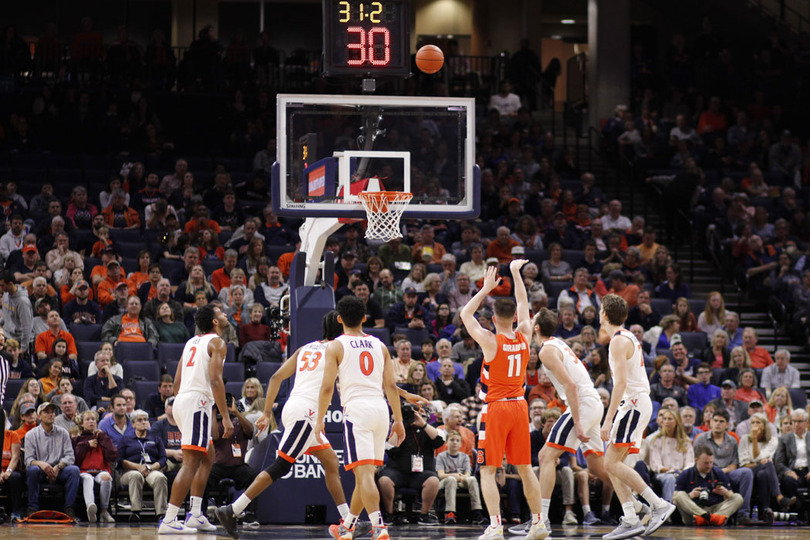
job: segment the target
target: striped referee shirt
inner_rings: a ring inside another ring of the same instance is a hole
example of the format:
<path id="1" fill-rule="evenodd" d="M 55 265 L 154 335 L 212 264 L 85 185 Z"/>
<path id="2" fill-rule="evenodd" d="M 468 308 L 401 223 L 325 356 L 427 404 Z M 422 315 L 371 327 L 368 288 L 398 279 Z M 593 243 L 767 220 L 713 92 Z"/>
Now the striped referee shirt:
<path id="1" fill-rule="evenodd" d="M 0 356 L 0 407 L 4 401 L 7 383 L 9 379 L 10 369 L 10 365 L 8 361 L 2 356 Z M 1 430 L 4 426 L 0 426 Z"/>

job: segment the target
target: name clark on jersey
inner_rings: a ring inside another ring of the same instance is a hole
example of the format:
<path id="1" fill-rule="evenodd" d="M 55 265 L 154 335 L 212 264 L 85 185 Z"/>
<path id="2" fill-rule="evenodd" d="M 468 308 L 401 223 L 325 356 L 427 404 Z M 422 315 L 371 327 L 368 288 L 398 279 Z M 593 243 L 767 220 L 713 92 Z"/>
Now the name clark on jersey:
<path id="1" fill-rule="evenodd" d="M 525 341 L 517 344 L 503 344 L 503 352 L 515 352 L 523 350 L 526 350 L 527 347 Z"/>
<path id="2" fill-rule="evenodd" d="M 352 348 L 359 349 L 367 349 L 372 347 L 372 345 L 371 341 L 365 340 L 351 340 L 349 343 Z"/>

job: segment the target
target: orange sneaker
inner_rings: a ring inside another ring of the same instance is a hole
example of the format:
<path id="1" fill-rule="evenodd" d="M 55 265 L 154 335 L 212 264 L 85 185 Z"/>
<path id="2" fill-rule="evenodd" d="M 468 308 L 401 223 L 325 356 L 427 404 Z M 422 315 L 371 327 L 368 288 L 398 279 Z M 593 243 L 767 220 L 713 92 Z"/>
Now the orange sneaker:
<path id="1" fill-rule="evenodd" d="M 727 518 L 728 517 L 723 515 L 717 514 L 711 514 L 710 517 L 710 521 L 711 525 L 718 526 L 724 526 L 726 522 Z"/>
<path id="2" fill-rule="evenodd" d="M 702 516 L 695 516 L 694 521 L 695 519 L 695 524 L 698 526 L 706 526 L 710 525 L 710 520 Z"/>

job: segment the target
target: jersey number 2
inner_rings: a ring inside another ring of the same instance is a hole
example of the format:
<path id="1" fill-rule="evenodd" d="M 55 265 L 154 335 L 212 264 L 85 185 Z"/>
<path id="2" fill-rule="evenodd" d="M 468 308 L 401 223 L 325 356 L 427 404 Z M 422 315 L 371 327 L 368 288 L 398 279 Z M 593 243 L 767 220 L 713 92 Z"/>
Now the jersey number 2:
<path id="1" fill-rule="evenodd" d="M 321 352 L 317 351 L 306 351 L 302 356 L 301 361 L 302 359 L 301 366 L 298 371 L 312 371 L 316 369 L 319 363 L 321 356 Z"/>
<path id="2" fill-rule="evenodd" d="M 374 366 L 374 361 L 373 357 L 370 352 L 365 351 L 361 353 L 359 358 L 360 368 L 361 372 L 368 377 L 373 372 Z"/>
<path id="3" fill-rule="evenodd" d="M 512 355 L 508 355 L 507 357 L 509 361 L 508 372 L 508 377 L 515 377 L 521 375 L 521 366 L 522 362 L 520 354 L 514 354 Z"/>
<path id="4" fill-rule="evenodd" d="M 190 350 L 190 356 L 188 361 L 186 365 L 186 367 L 193 367 L 195 362 L 194 358 L 196 354 L 197 350 L 197 348 L 195 347 L 191 347 Z"/>

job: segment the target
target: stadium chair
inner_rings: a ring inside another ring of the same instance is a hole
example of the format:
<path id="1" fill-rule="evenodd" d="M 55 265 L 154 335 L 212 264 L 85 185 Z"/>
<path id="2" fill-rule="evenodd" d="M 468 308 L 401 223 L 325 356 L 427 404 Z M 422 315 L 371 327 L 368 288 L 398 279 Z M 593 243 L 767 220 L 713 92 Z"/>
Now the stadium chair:
<path id="1" fill-rule="evenodd" d="M 124 372 L 124 381 L 133 380 L 159 381 L 160 377 L 160 369 L 158 363 L 151 360 L 147 361 L 128 360 L 123 364 Z"/>
<path id="2" fill-rule="evenodd" d="M 5 394 L 6 398 L 16 399 L 17 395 L 18 395 L 20 390 L 23 386 L 25 382 L 25 379 L 10 379 L 7 383 Z"/>
<path id="3" fill-rule="evenodd" d="M 274 264 L 282 254 L 294 251 L 296 247 L 292 246 L 282 246 L 266 245 L 266 251 L 267 255 Z"/>
<path id="4" fill-rule="evenodd" d="M 704 311 L 706 303 L 706 299 L 701 299 L 689 298 L 690 310 L 694 314 L 696 318 L 699 317 L 700 313 Z"/>
<path id="5" fill-rule="evenodd" d="M 229 241 L 233 234 L 233 231 L 223 231 L 219 233 L 218 237 L 220 245 L 223 246 Z"/>
<path id="6" fill-rule="evenodd" d="M 140 408 L 144 408 L 147 398 L 152 394 L 157 393 L 159 385 L 157 381 L 133 381 L 128 387 L 135 393 L 137 406 Z"/>
<path id="7" fill-rule="evenodd" d="M 794 409 L 805 409 L 807 405 L 807 399 L 806 390 L 803 388 L 788 388 L 789 393 Z"/>
<path id="8" fill-rule="evenodd" d="M 100 348 L 103 342 L 99 341 L 87 340 L 88 341 L 76 339 L 76 346 L 79 360 L 91 363 L 94 361 L 94 355 Z"/>
<path id="9" fill-rule="evenodd" d="M 545 290 L 546 294 L 550 297 L 554 296 L 556 299 L 560 294 L 561 292 L 573 286 L 573 281 L 559 281 L 557 282 L 549 282 L 546 286 Z M 556 302 L 553 306 L 550 302 L 549 305 L 552 309 L 556 309 Z"/>
<path id="10" fill-rule="evenodd" d="M 160 259 L 159 264 L 162 275 L 169 280 L 174 285 L 179 285 L 182 280 L 184 265 L 182 260 Z"/>
<path id="11" fill-rule="evenodd" d="M 105 171 L 109 177 L 120 170 L 120 164 L 117 164 L 118 168 L 116 169 L 109 155 L 79 155 L 79 164 L 83 170 L 90 169 L 100 171 Z M 53 164 L 57 156 L 52 157 L 52 162 Z"/>
<path id="12" fill-rule="evenodd" d="M 235 363 L 225 363 L 223 366 L 223 378 L 228 382 L 244 382 L 245 378 L 244 373 L 244 367 L 242 364 L 234 362 Z"/>
<path id="13" fill-rule="evenodd" d="M 706 348 L 708 344 L 708 338 L 706 334 L 702 332 L 682 332 L 680 333 L 684 346 L 693 354 L 698 354 Z"/>
<path id="14" fill-rule="evenodd" d="M 144 238 L 138 241 L 132 241 L 120 239 L 118 240 L 113 240 L 113 244 L 118 254 L 125 258 L 124 262 L 125 264 L 128 257 L 136 260 L 137 254 L 142 250 L 147 249 Z"/>
<path id="15" fill-rule="evenodd" d="M 261 381 L 263 385 L 266 385 L 272 375 L 281 367 L 282 363 L 280 362 L 262 362 L 257 365 L 256 377 Z"/>
<path id="16" fill-rule="evenodd" d="M 535 263 L 539 267 L 543 261 L 548 258 L 547 251 L 540 249 L 542 250 L 525 250 L 525 257 L 531 262 Z"/>
<path id="17" fill-rule="evenodd" d="M 442 268 L 441 264 L 433 263 L 429 263 L 426 265 L 426 269 L 427 273 L 436 273 L 440 275 L 441 276 L 443 272 L 443 268 Z"/>
<path id="18" fill-rule="evenodd" d="M 227 350 L 226 355 L 226 362 L 237 362 L 236 347 L 233 343 L 228 343 L 226 347 Z"/>
<path id="19" fill-rule="evenodd" d="M 169 364 L 164 364 L 166 368 L 166 372 L 174 378 L 176 373 L 177 367 L 179 363 L 179 360 L 172 360 L 167 363 Z"/>
<path id="20" fill-rule="evenodd" d="M 225 389 L 226 393 L 231 393 L 236 399 L 240 399 L 242 390 L 243 382 L 241 381 L 236 381 L 234 382 L 229 382 L 225 383 Z"/>
<path id="21" fill-rule="evenodd" d="M 576 269 L 578 264 L 583 260 L 584 256 L 584 250 L 575 250 L 571 249 L 563 251 L 562 260 L 569 263 L 572 269 Z"/>
<path id="22" fill-rule="evenodd" d="M 412 347 L 419 346 L 429 337 L 429 333 L 427 329 L 413 329 L 406 327 L 395 328 L 394 334 L 404 334 L 407 340 L 411 343 Z"/>
<path id="23" fill-rule="evenodd" d="M 220 268 L 224 267 L 224 261 L 207 259 L 202 261 L 201 265 L 202 265 L 205 275 L 210 278 L 211 274 L 216 270 Z"/>
<path id="24" fill-rule="evenodd" d="M 662 317 L 673 313 L 673 309 L 672 304 L 669 299 L 657 298 L 652 298 L 650 304 L 653 310 L 660 314 Z"/>
<path id="25" fill-rule="evenodd" d="M 138 269 L 138 262 L 136 258 L 132 257 L 122 257 L 122 266 L 126 274 L 130 274 Z M 134 253 L 133 250 L 122 249 L 122 253 Z M 121 247 L 119 244 L 119 250 Z"/>
<path id="26" fill-rule="evenodd" d="M 185 344 L 181 343 L 158 343 L 158 358 L 162 365 L 169 367 L 169 373 L 172 374 L 175 372 L 171 369 L 171 362 L 176 363 L 181 357 Z"/>
<path id="27" fill-rule="evenodd" d="M 154 360 L 153 346 L 149 343 L 138 343 L 120 342 L 116 345 L 115 352 L 115 356 L 120 363 L 126 363 L 127 361 L 138 360 Z"/>
<path id="28" fill-rule="evenodd" d="M 367 334 L 374 336 L 381 340 L 385 345 L 391 345 L 391 336 L 390 332 L 388 328 L 364 328 L 363 331 Z"/>
<path id="29" fill-rule="evenodd" d="M 96 324 L 71 323 L 68 327 L 70 333 L 76 342 L 96 342 L 101 340 L 101 332 L 102 324 Z"/>

